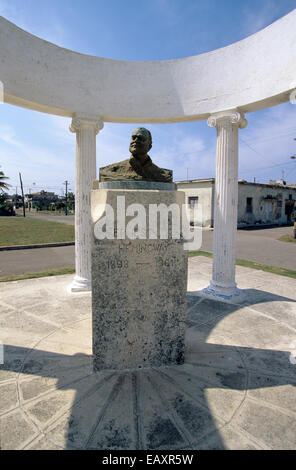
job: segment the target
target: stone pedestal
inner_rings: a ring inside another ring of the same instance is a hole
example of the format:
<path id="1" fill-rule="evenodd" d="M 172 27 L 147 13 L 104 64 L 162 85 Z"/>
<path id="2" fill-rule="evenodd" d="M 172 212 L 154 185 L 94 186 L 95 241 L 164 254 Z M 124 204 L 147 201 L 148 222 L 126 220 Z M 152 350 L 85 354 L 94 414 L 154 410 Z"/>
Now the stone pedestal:
<path id="1" fill-rule="evenodd" d="M 92 209 L 93 233 L 97 235 L 96 227 L 101 223 L 107 212 L 106 206 L 113 208 L 115 219 L 114 228 L 115 238 L 100 240 L 93 236 L 92 257 L 92 294 L 94 370 L 111 369 L 124 369 L 179 364 L 184 362 L 184 346 L 186 311 L 187 269 L 187 253 L 183 248 L 183 239 L 172 238 L 170 231 L 168 239 L 161 239 L 158 232 L 151 230 L 149 236 L 149 205 L 162 203 L 167 207 L 173 204 L 179 209 L 184 202 L 184 193 L 175 190 L 173 184 L 159 183 L 159 190 L 156 183 L 151 184 L 144 182 L 112 182 L 108 186 L 116 189 L 97 189 L 92 191 Z M 143 230 L 139 230 L 139 239 L 128 239 L 124 233 L 135 221 L 135 216 L 139 216 L 139 203 L 146 212 L 147 231 L 145 239 Z M 173 221 L 169 216 L 169 228 Z M 128 186 L 132 189 L 120 189 Z M 158 217 L 158 230 L 160 222 Z"/>

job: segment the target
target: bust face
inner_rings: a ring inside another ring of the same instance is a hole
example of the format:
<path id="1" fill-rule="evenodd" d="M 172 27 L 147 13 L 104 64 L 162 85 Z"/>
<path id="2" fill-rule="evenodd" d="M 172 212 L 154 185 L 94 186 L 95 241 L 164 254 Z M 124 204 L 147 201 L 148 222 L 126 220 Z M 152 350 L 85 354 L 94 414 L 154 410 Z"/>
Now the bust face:
<path id="1" fill-rule="evenodd" d="M 129 149 L 130 153 L 134 156 L 145 156 L 152 146 L 149 134 L 147 130 L 143 128 L 139 128 L 132 132 L 130 145 Z"/>

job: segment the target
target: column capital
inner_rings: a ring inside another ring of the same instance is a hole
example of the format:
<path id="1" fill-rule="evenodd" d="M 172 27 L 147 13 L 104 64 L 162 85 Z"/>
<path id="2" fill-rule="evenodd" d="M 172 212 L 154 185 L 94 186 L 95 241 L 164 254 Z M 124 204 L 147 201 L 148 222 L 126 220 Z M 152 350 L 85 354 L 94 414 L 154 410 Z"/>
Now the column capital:
<path id="1" fill-rule="evenodd" d="M 217 125 L 225 123 L 229 123 L 234 125 L 238 125 L 238 127 L 242 129 L 246 127 L 247 127 L 248 122 L 246 118 L 245 120 L 244 114 L 236 109 L 232 110 L 216 113 L 211 114 L 207 121 L 207 124 L 211 127 L 217 127 Z"/>
<path id="2" fill-rule="evenodd" d="M 74 133 L 76 133 L 82 129 L 83 128 L 93 128 L 96 134 L 103 128 L 104 124 L 104 123 L 101 118 L 102 117 L 89 116 L 82 114 L 75 114 L 72 119 L 72 121 L 69 127 L 69 130 Z"/>

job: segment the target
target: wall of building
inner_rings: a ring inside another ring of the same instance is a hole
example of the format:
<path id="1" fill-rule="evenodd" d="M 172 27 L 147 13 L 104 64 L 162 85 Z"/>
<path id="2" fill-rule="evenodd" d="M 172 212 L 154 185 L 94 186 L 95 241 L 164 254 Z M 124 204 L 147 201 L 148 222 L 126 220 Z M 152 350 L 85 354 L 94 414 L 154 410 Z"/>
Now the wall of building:
<path id="1" fill-rule="evenodd" d="M 245 183 L 239 182 L 238 193 L 238 224 L 279 224 L 279 225 L 291 222 L 292 213 L 296 200 L 296 189 L 288 187 L 273 185 L 275 186 L 255 183 Z"/>
<path id="2" fill-rule="evenodd" d="M 293 221 L 293 212 L 296 213 L 296 187 L 289 187 L 256 183 L 238 182 L 238 225 L 269 224 L 275 224 L 282 225 Z M 214 202 L 215 180 L 212 178 L 203 180 L 176 182 L 178 190 L 184 191 L 187 205 L 190 197 L 198 197 L 198 203 L 202 208 L 202 227 L 213 227 L 214 223 Z M 191 220 L 194 224 L 193 208 L 190 211 Z"/>
<path id="3" fill-rule="evenodd" d="M 198 197 L 198 204 L 202 209 L 202 227 L 213 227 L 213 193 L 214 179 L 208 179 L 195 182 L 188 181 L 184 182 L 176 182 L 178 190 L 185 192 L 185 199 L 187 205 L 190 197 Z M 190 218 L 191 222 L 194 222 L 193 209 L 190 209 Z"/>

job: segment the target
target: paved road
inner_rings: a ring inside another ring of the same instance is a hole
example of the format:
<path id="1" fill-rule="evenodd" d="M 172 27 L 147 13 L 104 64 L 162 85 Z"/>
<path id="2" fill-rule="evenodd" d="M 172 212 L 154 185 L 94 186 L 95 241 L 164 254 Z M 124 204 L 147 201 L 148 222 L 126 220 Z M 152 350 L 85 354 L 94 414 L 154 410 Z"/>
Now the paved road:
<path id="1" fill-rule="evenodd" d="M 238 230 L 237 235 L 237 258 L 248 260 L 264 264 L 296 270 L 296 243 L 289 243 L 277 240 L 283 235 L 288 234 L 293 235 L 293 227 L 278 227 L 276 228 L 245 230 Z M 212 252 L 213 246 L 213 231 L 204 231 L 203 234 L 202 250 Z"/>
<path id="2" fill-rule="evenodd" d="M 71 246 L 27 249 L 22 250 L 0 251 L 0 277 L 16 274 L 23 274 L 29 272 L 37 272 L 55 268 L 74 266 L 75 262 L 75 246 Z"/>
<path id="3" fill-rule="evenodd" d="M 278 228 L 247 230 L 238 230 L 237 245 L 237 257 L 243 259 L 249 260 L 264 264 L 296 270 L 296 244 L 281 242 L 276 239 L 285 234 L 292 234 L 292 227 L 280 227 Z M 6 251 L 0 252 L 0 277 L 13 274 L 20 274 L 28 272 L 35 272 L 58 267 L 74 266 L 75 262 L 75 246 L 65 246 L 67 247 L 41 248 L 26 250 Z M 213 241 L 213 231 L 204 230 L 201 250 L 206 251 L 212 251 Z M 56 216 L 39 216 L 42 217 L 61 218 Z M 70 223 L 70 215 L 67 223 Z"/>

